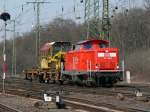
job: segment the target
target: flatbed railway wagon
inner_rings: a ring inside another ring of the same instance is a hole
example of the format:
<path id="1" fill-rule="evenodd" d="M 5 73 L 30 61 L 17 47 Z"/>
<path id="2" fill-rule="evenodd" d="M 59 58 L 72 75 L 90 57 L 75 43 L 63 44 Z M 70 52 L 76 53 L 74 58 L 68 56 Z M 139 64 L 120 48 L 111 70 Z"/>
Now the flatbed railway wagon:
<path id="1" fill-rule="evenodd" d="M 55 83 L 57 81 L 61 81 L 60 78 L 61 78 L 60 74 L 61 68 L 61 62 L 65 61 L 64 60 L 64 56 L 67 51 L 71 49 L 72 45 L 70 42 L 66 42 L 61 41 L 57 42 L 54 42 L 46 43 L 41 47 L 40 52 L 39 66 L 36 69 L 35 67 L 31 69 L 27 69 L 23 71 L 25 75 L 25 79 L 32 81 L 33 80 L 37 80 L 35 79 L 39 80 L 40 83 L 48 82 L 52 81 L 51 82 Z"/>
<path id="2" fill-rule="evenodd" d="M 75 45 L 75 49 L 74 49 L 70 51 L 65 54 L 64 63 L 64 68 L 62 71 L 62 75 L 63 79 L 68 80 L 66 81 L 71 81 L 83 84 L 93 85 L 92 84 L 99 86 L 107 84 L 113 84 L 123 80 L 123 71 L 121 67 L 119 65 L 119 61 L 118 48 L 113 48 L 109 47 L 109 42 L 104 40 L 100 40 L 94 39 L 92 40 L 87 40 L 79 42 Z"/>

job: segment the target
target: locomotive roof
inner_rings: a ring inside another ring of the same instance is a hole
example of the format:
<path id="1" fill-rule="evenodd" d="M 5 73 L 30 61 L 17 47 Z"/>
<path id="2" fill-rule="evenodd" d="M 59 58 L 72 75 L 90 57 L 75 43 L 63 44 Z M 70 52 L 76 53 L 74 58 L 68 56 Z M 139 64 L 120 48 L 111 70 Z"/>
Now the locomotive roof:
<path id="1" fill-rule="evenodd" d="M 96 42 L 101 43 L 108 44 L 109 42 L 105 40 L 93 39 L 89 40 L 86 40 L 78 42 L 77 45 L 83 44 L 91 42 Z"/>
<path id="2" fill-rule="evenodd" d="M 44 45 L 51 46 L 55 44 L 59 44 L 66 43 L 70 43 L 72 42 L 60 41 L 56 41 L 54 42 L 47 43 Z"/>
<path id="3" fill-rule="evenodd" d="M 45 43 L 40 49 L 40 51 L 48 51 L 53 43 L 52 42 L 50 43 Z"/>

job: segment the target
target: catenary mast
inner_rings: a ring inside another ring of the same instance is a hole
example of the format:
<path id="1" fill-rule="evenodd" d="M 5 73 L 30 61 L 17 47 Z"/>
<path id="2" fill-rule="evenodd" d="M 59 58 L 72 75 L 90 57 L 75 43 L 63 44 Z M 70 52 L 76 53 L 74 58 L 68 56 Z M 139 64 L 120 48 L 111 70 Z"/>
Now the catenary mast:
<path id="1" fill-rule="evenodd" d="M 110 26 L 109 10 L 109 0 L 102 0 L 103 4 L 102 17 L 102 25 L 100 29 L 100 25 L 100 0 L 85 0 L 85 21 L 87 28 L 87 33 L 86 35 L 87 39 L 92 38 L 96 38 L 105 39 L 110 41 L 110 28 L 111 24 Z"/>

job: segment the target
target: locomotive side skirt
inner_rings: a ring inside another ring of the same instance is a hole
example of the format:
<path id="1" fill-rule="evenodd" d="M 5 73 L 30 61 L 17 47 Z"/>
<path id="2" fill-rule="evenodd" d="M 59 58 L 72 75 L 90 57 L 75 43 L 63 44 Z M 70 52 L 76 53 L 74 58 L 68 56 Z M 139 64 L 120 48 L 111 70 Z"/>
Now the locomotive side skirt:
<path id="1" fill-rule="evenodd" d="M 82 84 L 90 85 L 90 87 L 92 83 L 92 85 L 101 86 L 112 85 L 118 82 L 123 80 L 123 71 L 119 70 L 115 71 L 111 70 L 113 71 L 107 71 L 103 70 L 105 71 L 63 71 L 62 73 L 62 77 L 66 77 L 64 78 L 67 79 L 69 81 L 75 82 L 79 84 L 79 83 Z"/>
<path id="2" fill-rule="evenodd" d="M 114 77 L 120 80 L 121 82 L 123 79 L 123 71 L 122 70 L 112 71 L 114 70 L 110 71 L 107 71 L 104 70 L 100 71 L 62 71 L 62 76 L 65 75 L 75 76 L 79 76 L 84 75 L 82 76 L 86 75 L 84 76 L 88 75 L 87 76 L 91 74 L 92 77 L 96 77 L 95 76 L 99 78 L 104 77 Z"/>

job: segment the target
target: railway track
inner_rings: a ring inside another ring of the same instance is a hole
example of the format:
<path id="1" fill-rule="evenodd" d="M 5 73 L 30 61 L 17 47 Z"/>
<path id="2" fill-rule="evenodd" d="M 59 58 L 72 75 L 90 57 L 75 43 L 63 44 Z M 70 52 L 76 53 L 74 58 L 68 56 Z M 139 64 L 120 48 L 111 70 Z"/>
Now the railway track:
<path id="1" fill-rule="evenodd" d="M 64 101 L 67 105 L 72 107 L 76 109 L 80 109 L 85 110 L 89 112 L 126 112 L 128 110 L 130 112 L 129 110 L 132 110 L 130 109 L 120 109 L 112 105 L 108 104 L 96 104 L 91 101 L 83 99 L 75 98 L 67 97 L 63 97 Z M 7 88 L 6 93 L 11 94 L 17 95 L 25 97 L 29 97 L 31 98 L 43 100 L 43 95 L 42 97 L 41 91 L 36 92 L 34 91 L 19 90 L 19 91 L 15 89 L 12 89 L 8 90 Z M 9 111 L 12 112 L 20 112 L 18 111 L 12 110 L 14 111 Z M 130 111 L 132 112 L 136 112 L 138 111 Z M 136 110 L 135 108 L 134 110 Z"/>
<path id="2" fill-rule="evenodd" d="M 90 88 L 86 87 L 72 86 L 65 85 L 61 86 L 56 84 L 41 84 L 36 82 L 30 83 L 32 82 L 24 81 L 23 79 L 23 81 L 19 79 L 15 79 L 15 83 L 12 83 L 8 81 L 6 85 L 7 86 L 11 87 L 12 88 L 20 89 L 24 89 L 25 86 L 27 88 L 25 89 L 31 90 L 33 89 L 37 90 L 39 89 L 44 91 L 48 90 L 53 91 L 64 91 L 62 92 L 68 94 L 72 92 L 77 93 L 89 94 L 102 95 L 115 96 L 119 93 L 120 93 L 127 97 L 132 98 L 136 96 L 135 93 L 136 91 L 140 89 L 144 96 L 145 96 L 150 99 L 150 91 L 149 87 L 143 87 L 139 86 L 141 87 L 129 86 L 115 86 L 117 87 L 110 89 L 112 88 Z"/>
<path id="3" fill-rule="evenodd" d="M 148 109 L 133 108 L 123 108 L 121 109 L 114 106 L 110 104 L 100 104 L 101 106 L 91 104 L 85 103 L 80 103 L 83 101 L 79 102 L 79 101 L 65 100 L 67 103 L 71 103 L 73 106 L 76 105 L 77 105 L 78 108 L 82 106 L 86 108 L 88 110 L 92 110 L 89 112 L 150 112 Z"/>
<path id="4" fill-rule="evenodd" d="M 86 100 L 76 98 L 64 97 L 63 96 L 64 101 L 67 105 L 77 109 L 80 109 L 85 110 L 89 112 L 109 112 L 107 111 L 112 112 L 125 112 L 120 110 L 112 106 L 111 108 L 109 104 L 109 106 L 110 107 L 105 107 L 108 106 L 106 103 L 105 106 L 101 104 L 101 107 L 100 105 L 96 105 L 92 103 L 94 102 L 90 102 Z M 43 97 L 41 93 L 43 91 L 33 91 L 19 90 L 19 91 L 15 89 L 8 89 L 7 88 L 6 93 L 11 94 L 17 95 L 25 97 L 29 97 L 31 98 L 43 100 Z M 17 111 L 13 111 L 11 112 L 15 112 Z"/>
<path id="5" fill-rule="evenodd" d="M 87 94 L 85 93 L 96 95 L 109 95 L 113 96 L 117 94 L 118 92 L 126 95 L 131 97 L 133 96 L 132 92 L 126 91 L 127 92 L 122 92 L 128 89 L 126 87 L 122 89 L 123 88 L 115 88 L 118 90 L 114 90 L 109 88 L 89 88 L 85 87 L 69 86 L 59 86 L 55 84 L 49 84 L 51 85 L 46 84 L 42 84 L 35 82 L 33 83 L 26 81 L 18 79 L 16 79 L 12 82 L 11 83 L 8 79 L 6 82 L 6 92 L 12 94 L 28 97 L 39 99 L 43 99 L 43 92 L 50 89 L 50 91 L 54 93 L 57 91 L 62 91 L 66 94 L 70 94 L 72 92 L 77 93 L 79 92 L 83 94 Z M 72 106 L 75 106 L 75 108 L 82 108 L 90 110 L 95 110 L 90 112 L 99 112 L 100 110 L 105 112 L 109 110 L 111 112 L 111 111 L 114 112 L 127 112 L 125 111 L 132 112 L 149 112 L 149 111 L 145 109 L 133 108 L 122 108 L 124 107 L 119 108 L 111 104 L 107 103 L 99 104 L 101 103 L 96 103 L 92 101 L 85 99 L 87 100 L 80 98 L 76 98 L 68 97 L 67 95 L 63 96 L 63 97 L 66 103 Z M 1 87 L 1 83 L 0 85 Z M 92 106 L 89 106 L 90 105 Z"/>
<path id="6" fill-rule="evenodd" d="M 87 93 L 89 94 L 102 95 L 102 94 L 110 96 L 117 96 L 118 93 L 120 93 L 127 97 L 131 98 L 136 97 L 136 96 L 135 92 L 139 90 L 143 93 L 143 95 L 150 99 L 150 89 L 149 87 L 137 86 L 137 88 L 134 84 L 134 86 L 119 86 L 121 85 L 111 88 L 95 88 L 83 87 L 75 86 L 63 85 L 61 86 L 57 84 L 43 84 L 36 82 L 30 83 L 32 82 L 25 81 L 21 82 L 19 78 L 18 80 L 14 80 L 16 81 L 16 84 L 11 83 L 12 88 L 17 88 L 24 89 L 24 86 L 26 86 L 26 88 L 30 90 L 33 89 L 37 90 L 39 89 L 44 91 L 48 90 L 53 91 L 63 91 L 64 93 L 68 93 L 68 94 L 72 92 L 79 93 L 87 94 Z M 19 86 L 15 85 L 18 83 Z M 9 84 L 8 86 L 10 86 Z"/>
<path id="7" fill-rule="evenodd" d="M 150 112 L 150 111 L 145 109 L 141 109 L 137 108 L 138 109 L 132 108 L 120 108 L 116 107 L 111 104 L 107 103 L 97 103 L 97 104 L 91 101 L 83 99 L 77 98 L 67 97 L 63 97 L 64 101 L 65 103 L 66 101 L 66 104 L 74 108 L 79 109 L 83 109 L 88 111 L 89 112 Z M 33 98 L 43 100 L 43 97 L 41 93 L 43 91 L 25 91 L 27 90 L 16 91 L 15 89 L 11 89 L 6 91 L 7 93 L 21 96 Z"/>
<path id="8" fill-rule="evenodd" d="M 21 111 L 13 109 L 5 105 L 1 104 L 0 105 L 0 112 L 21 112 Z"/>

